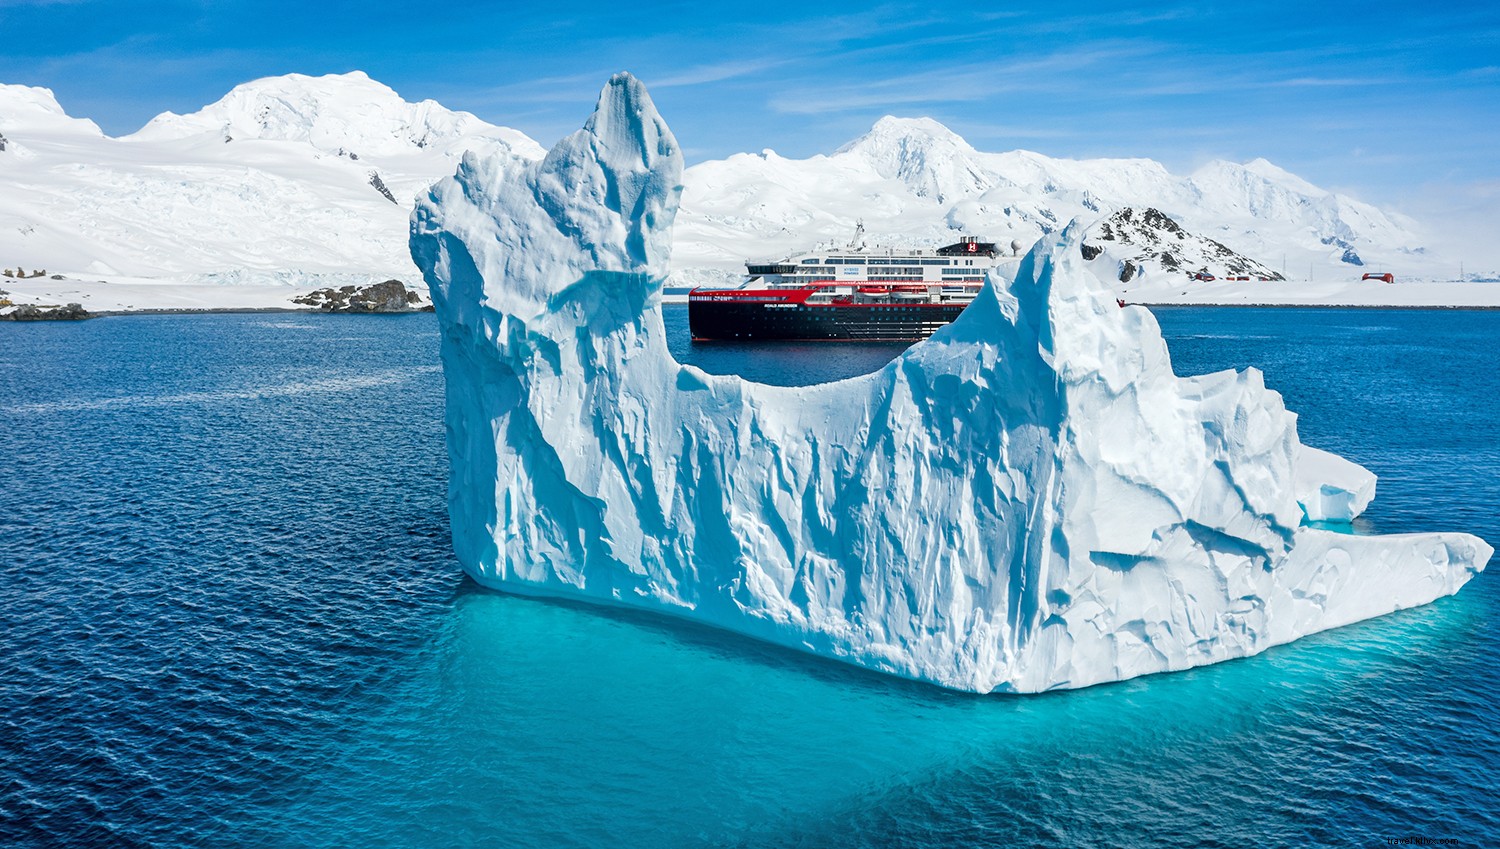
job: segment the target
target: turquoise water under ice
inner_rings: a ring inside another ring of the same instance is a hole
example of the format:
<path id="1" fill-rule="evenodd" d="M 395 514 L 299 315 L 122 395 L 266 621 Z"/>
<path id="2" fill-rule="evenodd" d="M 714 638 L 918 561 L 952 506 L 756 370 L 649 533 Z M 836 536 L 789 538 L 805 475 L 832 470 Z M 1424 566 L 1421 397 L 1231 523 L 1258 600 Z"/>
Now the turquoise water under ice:
<path id="1" fill-rule="evenodd" d="M 1396 837 L 1455 838 L 1471 846 L 1500 845 L 1500 574 L 1482 574 L 1456 597 L 1214 667 L 1040 697 L 969 697 L 890 679 L 678 622 L 482 591 L 461 575 L 447 547 L 441 383 L 433 317 L 262 315 L 120 317 L 78 324 L 0 325 L 0 846 L 762 846 L 795 847 L 1374 845 Z M 1381 491 L 1361 529 L 1385 532 L 1462 528 L 1500 542 L 1500 312 L 1159 309 L 1179 374 L 1256 364 L 1299 414 L 1304 441 L 1349 455 L 1381 474 Z M 678 357 L 767 380 L 827 378 L 877 367 L 898 348 L 688 346 L 682 308 L 667 308 Z"/>

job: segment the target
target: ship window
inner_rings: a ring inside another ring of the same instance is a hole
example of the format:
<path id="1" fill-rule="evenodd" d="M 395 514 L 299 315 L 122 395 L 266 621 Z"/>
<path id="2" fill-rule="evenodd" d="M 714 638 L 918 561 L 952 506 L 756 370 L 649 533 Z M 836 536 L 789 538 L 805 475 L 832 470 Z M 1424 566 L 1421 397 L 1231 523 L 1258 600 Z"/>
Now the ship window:
<path id="1" fill-rule="evenodd" d="M 818 258 L 813 258 L 809 259 L 805 259 L 800 262 L 804 265 L 812 265 L 821 264 L 822 260 Z"/>

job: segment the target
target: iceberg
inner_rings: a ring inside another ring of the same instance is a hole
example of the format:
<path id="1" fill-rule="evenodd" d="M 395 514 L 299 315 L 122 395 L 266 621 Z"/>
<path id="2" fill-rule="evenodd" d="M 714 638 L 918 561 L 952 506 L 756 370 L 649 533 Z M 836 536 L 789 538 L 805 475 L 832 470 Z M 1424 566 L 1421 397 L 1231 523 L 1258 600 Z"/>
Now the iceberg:
<path id="1" fill-rule="evenodd" d="M 1082 264 L 1078 223 L 1040 240 L 1010 275 L 994 274 L 959 319 L 872 374 L 817 386 L 776 388 L 679 364 L 669 355 L 659 305 L 681 187 L 681 150 L 639 81 L 623 73 L 609 80 L 589 121 L 537 162 L 469 155 L 418 203 L 411 220 L 411 250 L 430 287 L 442 329 L 453 545 L 461 566 L 479 583 L 510 592 L 622 605 L 675 615 L 875 670 L 970 692 L 1030 692 L 1080 687 L 1250 655 L 1310 633 L 1432 601 L 1455 592 L 1486 565 L 1493 549 L 1463 532 L 1361 537 L 1310 527 L 1306 520 L 1352 518 L 1374 494 L 1374 476 L 1355 464 L 1299 444 L 1295 418 L 1255 369 L 1177 378 L 1158 327 L 1146 308 L 1120 306 Z"/>

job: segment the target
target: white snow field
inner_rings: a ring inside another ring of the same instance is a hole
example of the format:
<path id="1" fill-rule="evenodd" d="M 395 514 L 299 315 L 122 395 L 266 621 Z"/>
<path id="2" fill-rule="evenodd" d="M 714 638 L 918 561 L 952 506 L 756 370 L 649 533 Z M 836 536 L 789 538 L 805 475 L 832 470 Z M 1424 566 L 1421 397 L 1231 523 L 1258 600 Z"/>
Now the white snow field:
<path id="1" fill-rule="evenodd" d="M 622 74 L 610 79 L 588 123 L 536 162 L 472 155 L 416 205 L 410 246 L 438 305 L 446 383 L 452 531 L 458 560 L 479 583 L 509 591 L 637 607 L 688 618 L 872 669 L 973 692 L 1030 692 L 1079 687 L 1250 655 L 1304 635 L 1451 595 L 1486 565 L 1492 547 L 1464 532 L 1362 537 L 1307 527 L 1303 517 L 1352 517 L 1373 494 L 1373 477 L 1356 465 L 1300 446 L 1293 416 L 1253 369 L 1179 379 L 1151 312 L 1125 307 L 1084 268 L 1077 224 L 1043 237 L 1009 277 L 997 273 L 959 319 L 875 373 L 819 386 L 776 388 L 677 364 L 668 353 L 659 306 L 683 178 L 680 149 L 639 81 Z"/>
<path id="2" fill-rule="evenodd" d="M 159 116 L 134 135 L 110 139 L 93 122 L 69 118 L 47 89 L 0 85 L 0 258 L 0 266 L 49 271 L 45 277 L 0 281 L 15 301 L 79 302 L 93 310 L 291 306 L 290 298 L 316 288 L 397 278 L 415 284 L 418 277 L 404 245 L 412 198 L 438 177 L 451 172 L 465 149 L 538 158 L 542 150 L 526 136 L 428 102 L 408 104 L 393 91 L 359 72 L 318 78 L 295 75 L 248 82 L 196 114 Z"/>
<path id="3" fill-rule="evenodd" d="M 70 292 L 92 310 L 290 306 L 290 298 L 314 288 L 395 278 L 414 284 L 417 274 L 405 249 L 405 224 L 416 196 L 435 180 L 453 172 L 463 150 L 538 160 L 544 149 L 521 133 L 427 101 L 412 103 L 360 72 L 319 77 L 293 75 L 253 80 L 192 115 L 162 114 L 131 136 L 108 138 L 91 121 L 70 118 L 47 89 L 0 84 L 0 268 L 47 269 L 47 278 L 0 279 L 16 301 L 66 303 Z M 1401 215 L 1311 185 L 1265 161 L 1210 163 L 1184 178 L 1151 160 L 1064 160 L 1025 151 L 986 154 L 933 120 L 887 118 L 835 153 L 793 161 L 769 151 L 702 163 L 686 170 L 682 205 L 673 236 L 677 260 L 670 286 L 738 283 L 746 260 L 775 259 L 828 242 L 846 243 L 861 220 L 871 246 L 937 247 L 964 233 L 1027 246 L 1076 217 L 1094 223 L 1126 209 L 1158 209 L 1188 231 L 1190 238 L 1147 230 L 1130 245 L 1089 239 L 1108 250 L 1087 267 L 1132 303 L 1179 303 L 1500 306 L 1500 283 L 1456 283 L 1460 262 L 1434 254 L 1423 226 Z M 1163 266 L 1161 254 L 1223 277 L 1230 266 L 1201 249 L 1209 238 L 1290 281 L 1189 283 L 1185 272 Z M 1483 257 L 1475 245 L 1466 266 L 1494 278 L 1500 256 Z M 1370 270 L 1394 272 L 1396 285 L 1359 281 Z M 1140 268 L 1128 283 L 1117 279 L 1126 260 Z M 167 283 L 201 287 L 176 292 Z"/>

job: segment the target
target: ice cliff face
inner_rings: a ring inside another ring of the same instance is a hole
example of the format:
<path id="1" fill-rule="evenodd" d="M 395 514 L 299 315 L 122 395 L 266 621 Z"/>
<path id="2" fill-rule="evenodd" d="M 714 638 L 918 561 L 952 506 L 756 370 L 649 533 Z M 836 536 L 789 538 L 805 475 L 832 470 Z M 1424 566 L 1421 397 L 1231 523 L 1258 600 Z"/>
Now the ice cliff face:
<path id="1" fill-rule="evenodd" d="M 1038 242 L 1010 280 L 996 276 L 957 321 L 874 374 L 817 387 L 775 388 L 679 365 L 668 354 L 658 304 L 682 178 L 680 150 L 638 81 L 621 74 L 609 81 L 591 120 L 538 163 L 471 157 L 418 204 L 412 219 L 411 249 L 432 290 L 443 329 L 453 533 L 458 560 L 479 582 L 510 591 L 621 604 L 675 614 L 859 665 L 963 690 L 1028 692 L 1083 686 L 1252 654 L 1309 633 L 1430 601 L 1455 591 L 1486 564 L 1492 549 L 1474 536 L 1452 533 L 1363 538 L 1305 527 L 1303 518 L 1350 518 L 1373 496 L 1373 476 L 1353 463 L 1299 445 L 1294 418 L 1254 370 L 1178 379 L 1151 313 L 1121 307 L 1082 269 L 1077 226 Z"/>

